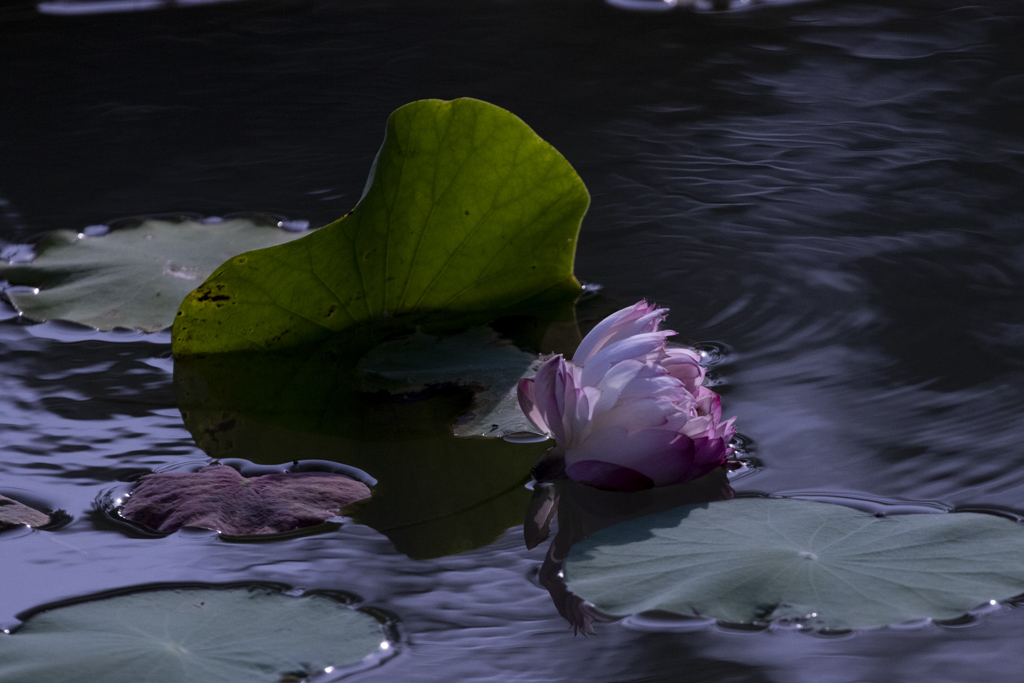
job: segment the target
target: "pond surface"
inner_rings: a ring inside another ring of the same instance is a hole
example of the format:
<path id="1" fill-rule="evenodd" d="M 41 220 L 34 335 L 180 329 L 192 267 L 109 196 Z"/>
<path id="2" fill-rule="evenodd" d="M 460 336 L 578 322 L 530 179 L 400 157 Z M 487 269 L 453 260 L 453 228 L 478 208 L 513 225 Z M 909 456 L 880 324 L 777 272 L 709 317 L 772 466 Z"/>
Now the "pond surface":
<path id="1" fill-rule="evenodd" d="M 0 240 L 15 245 L 57 228 L 77 229 L 135 214 L 265 211 L 322 225 L 348 211 L 358 197 L 390 111 L 417 98 L 475 96 L 514 111 L 570 160 L 593 193 L 577 256 L 577 275 L 604 288 L 581 312 L 581 324 L 644 297 L 671 308 L 670 326 L 719 360 L 713 369 L 727 415 L 734 415 L 761 467 L 734 480 L 736 492 L 815 496 L 835 500 L 1024 511 L 1024 40 L 1024 10 L 1013 2 L 806 3 L 731 13 L 629 13 L 595 1 L 318 1 L 237 3 L 132 14 L 63 17 L 4 10 L 0 27 Z M 6 307 L 0 324 L 0 493 L 67 513 L 71 521 L 51 531 L 9 531 L 0 536 L 0 624 L 10 628 L 19 612 L 41 604 L 109 589 L 159 582 L 276 581 L 303 588 L 347 590 L 397 617 L 403 641 L 398 657 L 351 680 L 605 681 L 827 682 L 1013 680 L 1023 665 L 1024 613 L 1006 604 L 957 626 L 926 623 L 820 638 L 782 627 L 748 633 L 706 623 L 661 625 L 638 619 L 596 625 L 596 636 L 575 636 L 536 577 L 546 546 L 525 550 L 520 526 L 482 547 L 442 558 L 412 560 L 379 532 L 352 522 L 322 534 L 262 544 L 228 543 L 200 530 L 147 539 L 125 534 L 93 510 L 97 500 L 145 471 L 206 464 L 175 404 L 168 334 L 97 333 L 56 323 L 25 325 Z"/>

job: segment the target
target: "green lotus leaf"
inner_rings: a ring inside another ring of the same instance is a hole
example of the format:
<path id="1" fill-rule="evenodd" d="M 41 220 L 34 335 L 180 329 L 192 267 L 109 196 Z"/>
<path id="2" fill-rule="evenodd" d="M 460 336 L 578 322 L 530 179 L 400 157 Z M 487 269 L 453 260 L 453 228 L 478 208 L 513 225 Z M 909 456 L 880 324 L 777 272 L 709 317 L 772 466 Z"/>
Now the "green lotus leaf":
<path id="1" fill-rule="evenodd" d="M 621 523 L 598 532 L 573 547 L 563 569 L 569 589 L 609 615 L 625 615 L 656 609 L 746 625 L 788 619 L 817 630 L 840 630 L 876 627 L 924 618 L 953 619 L 986 602 L 1011 598 L 1024 592 L 1024 528 L 1010 520 L 986 514 L 966 513 L 897 515 L 881 517 L 840 506 L 794 500 L 748 498 L 683 507 Z"/>
<path id="2" fill-rule="evenodd" d="M 239 683 L 277 683 L 283 680 L 302 680 L 329 667 L 358 665 L 366 656 L 379 652 L 384 638 L 377 620 L 323 595 L 292 597 L 265 589 L 192 589 L 147 591 L 70 605 L 37 613 L 11 634 L 0 634 L 0 679 L 6 683 L 65 683 L 69 681 L 102 681 L 106 683 Z"/>
<path id="3" fill-rule="evenodd" d="M 393 325 L 395 318 L 417 320 L 427 314 L 462 315 L 514 310 L 581 291 L 572 271 L 578 230 L 590 200 L 585 186 L 566 160 L 512 113 L 478 100 L 462 99 L 451 101 L 423 100 L 401 107 L 388 118 L 385 139 L 372 167 L 364 194 L 350 214 L 300 240 L 274 248 L 242 254 L 228 261 L 182 302 L 172 331 L 175 356 L 284 348 L 317 341 L 358 325 Z"/>
<path id="4" fill-rule="evenodd" d="M 34 321 L 65 320 L 105 330 L 119 327 L 153 332 L 169 327 L 182 300 L 226 259 L 248 250 L 282 244 L 302 236 L 279 229 L 274 223 L 257 223 L 252 220 L 239 218 L 211 224 L 190 220 L 175 221 L 148 219 L 136 227 L 114 230 L 102 237 L 91 237 L 65 230 L 50 233 L 37 246 L 34 260 L 23 263 L 0 263 L 0 279 L 37 290 L 7 290 L 5 295 L 24 316 Z"/>

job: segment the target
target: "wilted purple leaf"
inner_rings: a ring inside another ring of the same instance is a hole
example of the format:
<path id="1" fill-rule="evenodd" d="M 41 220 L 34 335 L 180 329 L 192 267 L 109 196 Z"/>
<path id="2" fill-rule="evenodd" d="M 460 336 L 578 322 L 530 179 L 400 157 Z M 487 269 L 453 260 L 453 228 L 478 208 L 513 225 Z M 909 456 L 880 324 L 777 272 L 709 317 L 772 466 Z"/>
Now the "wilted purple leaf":
<path id="1" fill-rule="evenodd" d="M 161 532 L 170 533 L 185 527 L 200 527 L 232 535 L 273 534 L 317 524 L 336 515 L 341 508 L 371 496 L 367 485 L 342 475 L 322 472 L 279 473 L 247 478 L 229 466 L 211 465 L 193 473 L 151 474 L 143 477 L 133 491 L 121 513 L 123 517 Z"/>
<path id="2" fill-rule="evenodd" d="M 25 526 L 36 527 L 45 525 L 51 521 L 49 516 L 39 511 L 6 497 L 0 495 L 0 531 L 15 526 Z"/>

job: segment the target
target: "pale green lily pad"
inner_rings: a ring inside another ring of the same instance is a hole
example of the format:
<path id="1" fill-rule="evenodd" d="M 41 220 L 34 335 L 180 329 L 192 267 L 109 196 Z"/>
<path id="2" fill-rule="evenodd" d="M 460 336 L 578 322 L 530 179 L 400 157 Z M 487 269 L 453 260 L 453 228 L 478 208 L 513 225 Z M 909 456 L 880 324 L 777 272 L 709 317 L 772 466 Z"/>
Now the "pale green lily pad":
<path id="1" fill-rule="evenodd" d="M 357 366 L 357 373 L 361 378 L 364 391 L 416 392 L 431 386 L 450 384 L 467 387 L 473 391 L 473 402 L 469 410 L 454 426 L 456 436 L 500 437 L 510 433 L 537 432 L 536 428 L 527 419 L 518 405 L 517 386 L 520 378 L 534 376 L 540 361 L 535 355 L 520 350 L 511 343 L 498 337 L 490 328 L 476 327 L 454 336 L 440 337 L 418 332 L 403 338 L 382 343 L 366 354 Z"/>
<path id="2" fill-rule="evenodd" d="M 366 657 L 379 653 L 385 640 L 378 621 L 323 595 L 292 597 L 265 589 L 201 589 L 146 591 L 62 607 L 32 615 L 23 626 L 8 635 L 0 633 L 0 679 L 6 683 L 65 683 L 69 681 L 102 681 L 106 683 L 240 683 L 276 683 L 283 680 L 300 680 L 329 668 L 357 665 Z"/>
<path id="3" fill-rule="evenodd" d="M 407 319 L 429 314 L 469 315 L 531 307 L 540 301 L 574 296 L 582 290 L 572 271 L 578 230 L 590 200 L 584 184 L 566 160 L 512 113 L 478 100 L 460 99 L 452 101 L 424 100 L 401 107 L 388 118 L 385 140 L 372 166 L 364 194 L 350 214 L 295 243 L 232 258 L 183 301 L 172 331 L 175 356 L 276 349 L 320 341 L 339 331 L 366 324 L 392 325 L 396 317 Z"/>
<path id="4" fill-rule="evenodd" d="M 601 531 L 573 547 L 563 569 L 569 589 L 607 614 L 622 615 L 658 610 L 743 624 L 792 619 L 810 628 L 828 630 L 868 628 L 927 618 L 940 620 L 956 618 L 988 601 L 1009 599 L 1024 592 L 1024 527 L 1004 518 L 976 513 L 921 514 L 880 517 L 841 506 L 794 500 L 748 498 L 683 507 L 625 522 Z"/>
<path id="5" fill-rule="evenodd" d="M 4 294 L 24 316 L 34 321 L 65 320 L 104 330 L 120 327 L 152 332 L 169 327 L 182 300 L 225 260 L 245 251 L 282 244 L 302 236 L 281 229 L 272 224 L 239 218 L 209 224 L 191 220 L 175 221 L 148 219 L 136 227 L 115 230 L 102 237 L 91 237 L 65 230 L 52 232 L 37 245 L 35 259 L 29 262 L 0 263 L 0 280 L 35 289 L 9 290 Z"/>

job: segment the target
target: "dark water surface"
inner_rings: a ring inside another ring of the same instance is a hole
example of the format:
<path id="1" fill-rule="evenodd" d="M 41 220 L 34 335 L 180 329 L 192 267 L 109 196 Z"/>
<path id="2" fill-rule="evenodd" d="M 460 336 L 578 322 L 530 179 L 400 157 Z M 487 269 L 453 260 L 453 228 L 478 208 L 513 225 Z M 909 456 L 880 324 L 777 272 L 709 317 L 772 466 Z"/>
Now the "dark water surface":
<path id="1" fill-rule="evenodd" d="M 358 197 L 389 111 L 415 98 L 473 96 L 504 106 L 523 118 L 572 161 L 594 195 L 576 259 L 579 277 L 602 285 L 608 308 L 646 297 L 672 308 L 670 322 L 684 341 L 722 350 L 717 387 L 764 468 L 735 481 L 738 492 L 793 493 L 1024 510 L 1024 11 L 1018 2 L 817 3 L 726 14 L 626 13 L 596 2 L 570 0 L 255 2 L 134 14 L 70 17 L 0 14 L 0 240 L 21 244 L 50 229 L 84 227 L 137 213 L 269 211 L 321 225 L 349 210 Z M 353 680 L 834 682 L 1018 680 L 1023 663 L 1024 613 L 1003 605 L 961 627 L 922 624 L 823 638 L 781 628 L 746 634 L 713 625 L 658 632 L 641 620 L 599 625 L 593 638 L 574 637 L 535 578 L 545 549 L 525 550 L 517 527 L 487 547 L 440 559 L 412 561 L 376 531 L 350 523 L 328 534 L 255 545 L 224 543 L 208 532 L 183 532 L 161 539 L 129 538 L 91 512 L 95 499 L 140 472 L 206 462 L 174 404 L 168 334 L 95 333 L 57 324 L 23 325 L 4 307 L 0 319 L 0 493 L 66 511 L 73 519 L 61 529 L 0 535 L 0 624 L 35 605 L 100 590 L 159 581 L 275 580 L 302 587 L 347 589 L 399 617 L 405 644 L 399 657 Z"/>

